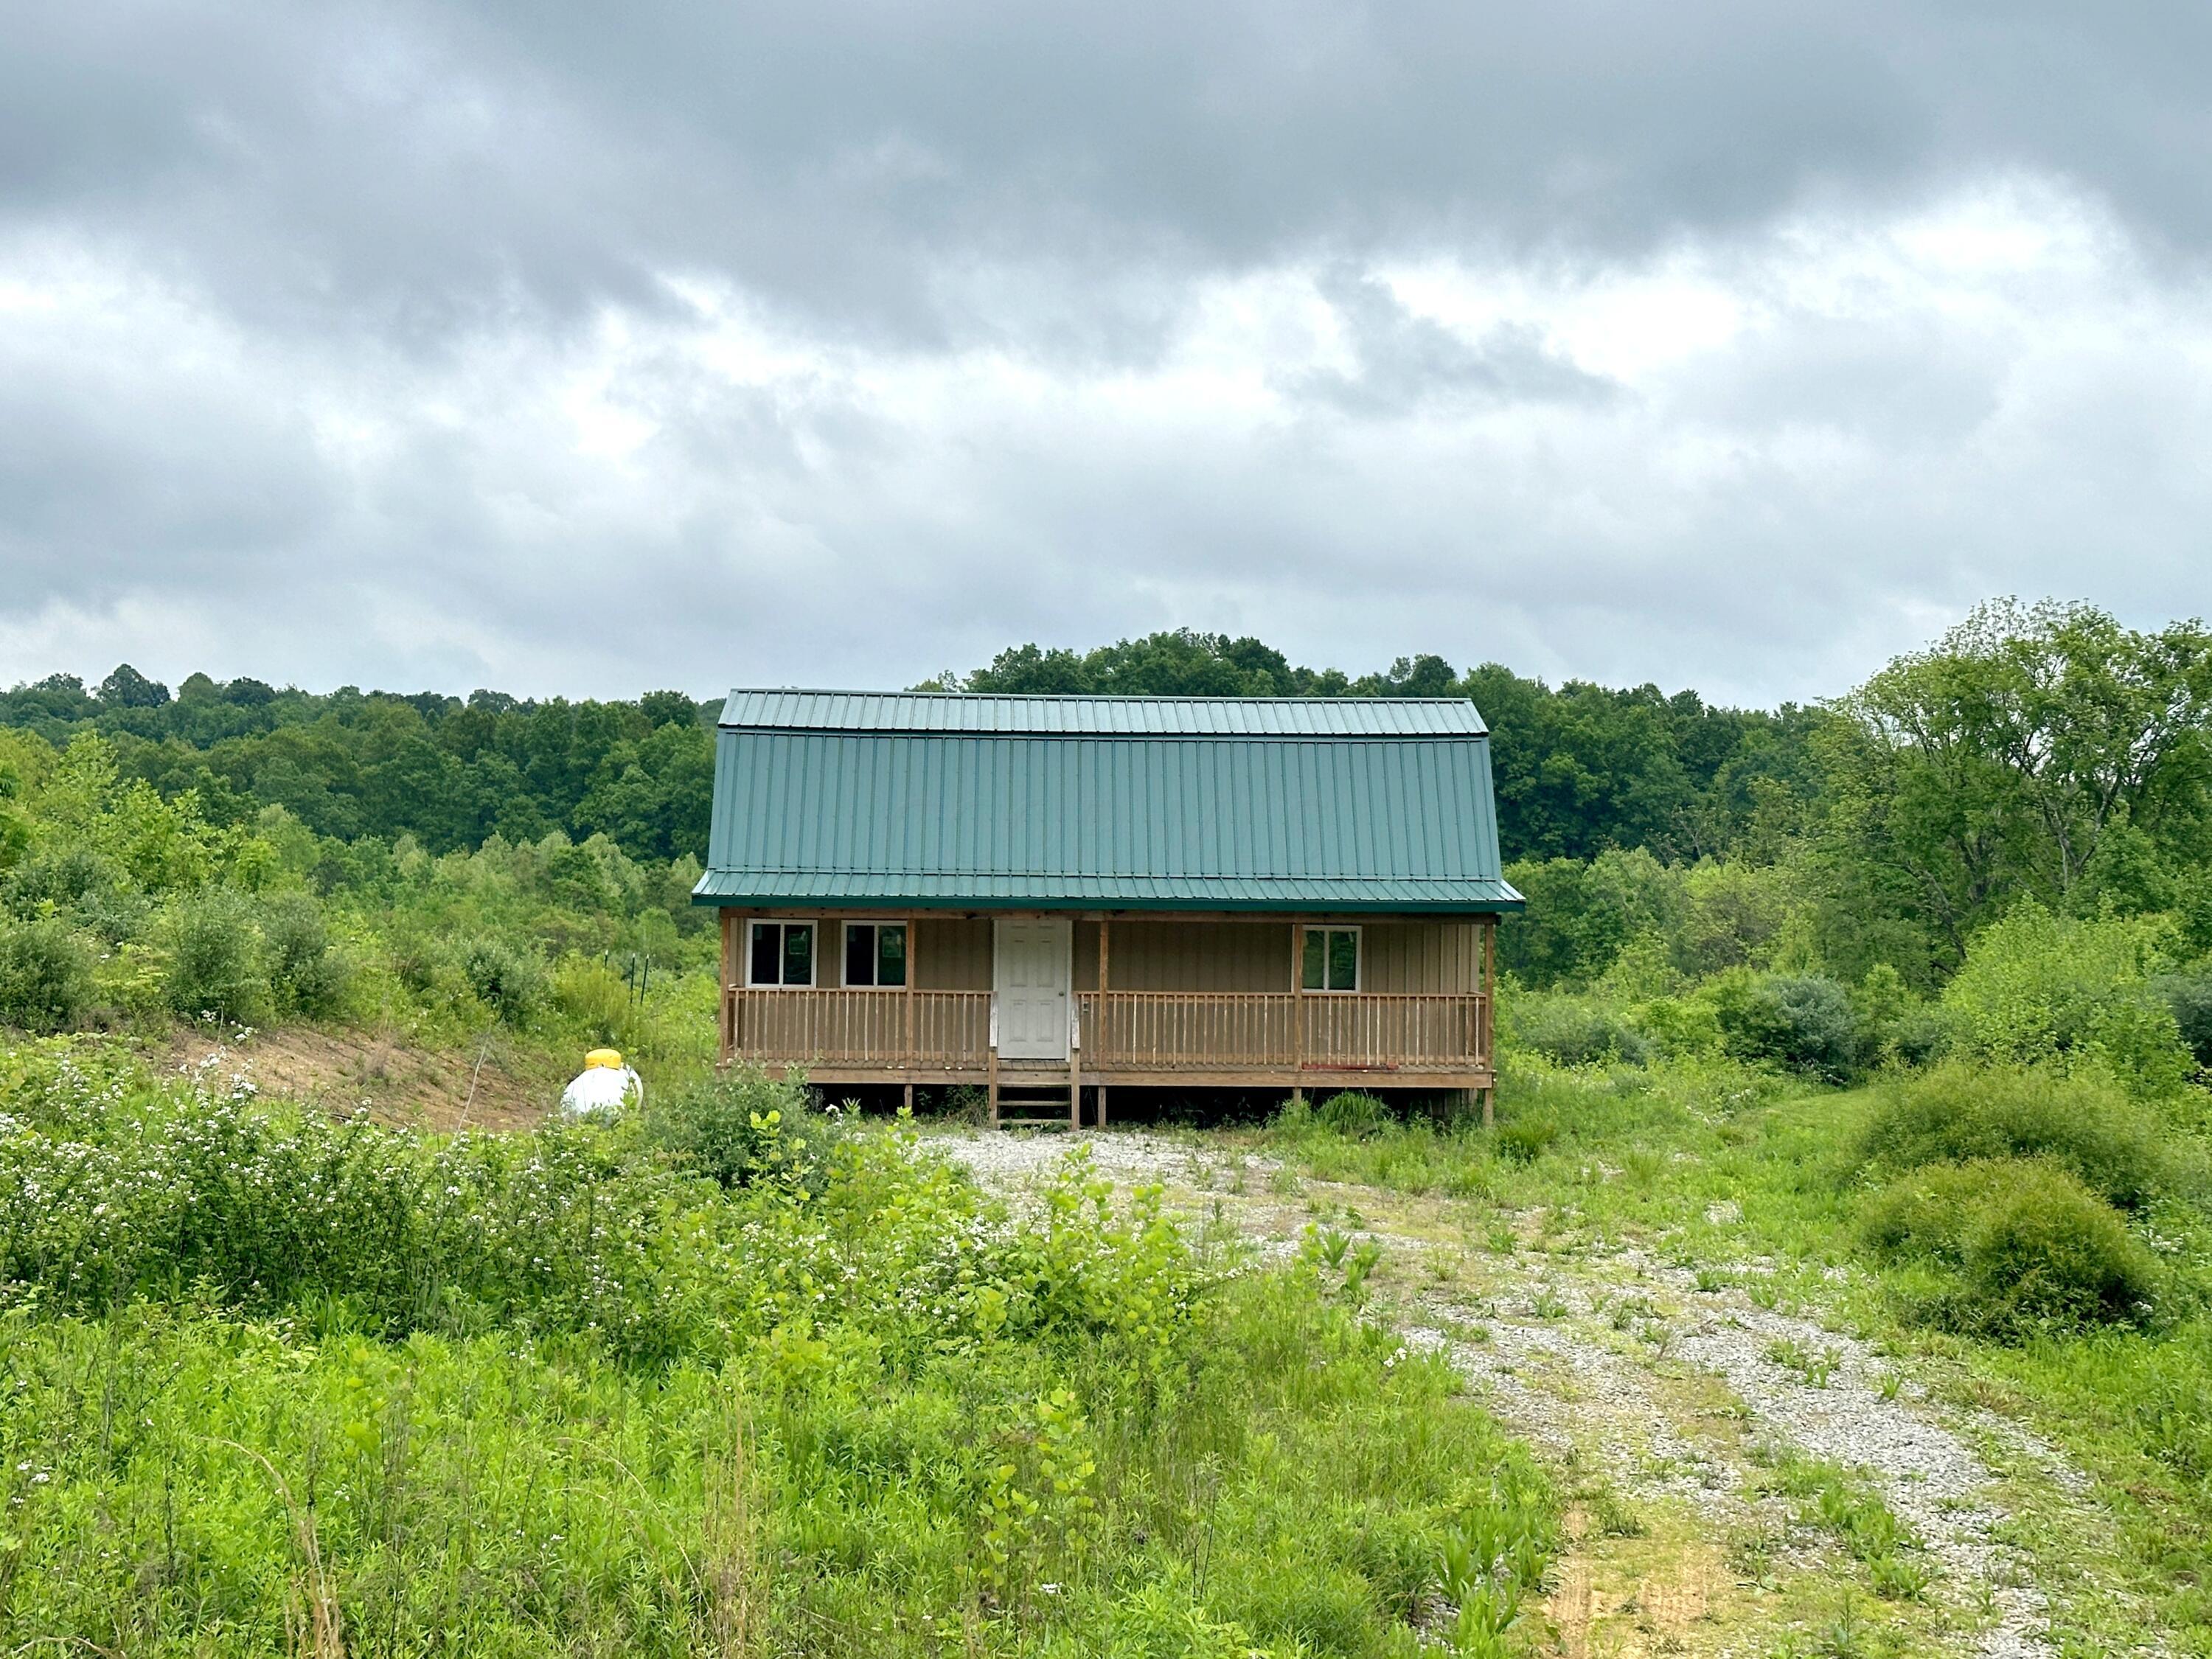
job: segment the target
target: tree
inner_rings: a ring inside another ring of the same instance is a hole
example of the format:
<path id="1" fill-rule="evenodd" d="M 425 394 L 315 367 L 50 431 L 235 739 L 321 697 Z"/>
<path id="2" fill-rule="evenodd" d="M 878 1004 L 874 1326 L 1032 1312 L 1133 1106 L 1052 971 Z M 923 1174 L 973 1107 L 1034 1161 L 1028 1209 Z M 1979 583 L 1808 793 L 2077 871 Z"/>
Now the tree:
<path id="1" fill-rule="evenodd" d="M 99 685 L 97 695 L 100 703 L 110 708 L 157 708 L 171 702 L 168 687 L 145 677 L 126 662 L 117 666 Z"/>
<path id="2" fill-rule="evenodd" d="M 2024 894 L 2064 909 L 2125 825 L 2182 857 L 2203 833 L 2212 803 L 2212 638 L 2198 622 L 2175 623 L 2157 635 L 2135 632 L 2090 605 L 2003 601 L 1984 605 L 1930 650 L 1900 658 L 1834 707 L 1842 719 L 1822 732 L 1831 854 L 1865 866 L 1899 903 L 1923 916 L 1942 939 L 1955 966 L 1975 928 Z"/>

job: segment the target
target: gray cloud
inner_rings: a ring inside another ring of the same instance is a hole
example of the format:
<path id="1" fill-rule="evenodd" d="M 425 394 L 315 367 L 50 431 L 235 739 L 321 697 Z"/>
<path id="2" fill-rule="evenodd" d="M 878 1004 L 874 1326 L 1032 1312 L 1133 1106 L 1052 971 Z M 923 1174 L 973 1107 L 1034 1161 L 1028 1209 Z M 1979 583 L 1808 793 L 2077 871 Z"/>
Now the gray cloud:
<path id="1" fill-rule="evenodd" d="M 2110 15 L 2056 4 L 1478 8 L 1438 4 L 917 8 L 842 0 L 756 7 L 362 4 L 283 8 L 130 0 L 11 17 L 0 98 L 0 680 L 112 662 L 294 678 L 618 692 L 665 680 L 905 680 L 1033 635 L 1077 644 L 1180 623 L 1263 632 L 1308 659 L 1364 666 L 1413 648 L 1765 698 L 1837 689 L 1990 591 L 2086 592 L 2147 620 L 2203 607 L 2211 209 L 2212 17 L 2179 7 Z"/>

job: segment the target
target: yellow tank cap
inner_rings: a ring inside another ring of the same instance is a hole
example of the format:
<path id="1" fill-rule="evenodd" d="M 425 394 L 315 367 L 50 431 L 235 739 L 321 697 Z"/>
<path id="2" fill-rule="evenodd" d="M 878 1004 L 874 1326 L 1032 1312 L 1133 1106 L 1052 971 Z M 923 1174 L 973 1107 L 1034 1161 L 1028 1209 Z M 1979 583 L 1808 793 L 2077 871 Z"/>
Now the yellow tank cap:
<path id="1" fill-rule="evenodd" d="M 611 1048 L 602 1048 L 589 1052 L 585 1058 L 586 1069 L 599 1067 L 618 1070 L 622 1069 L 623 1065 L 623 1057 L 619 1052 Z"/>

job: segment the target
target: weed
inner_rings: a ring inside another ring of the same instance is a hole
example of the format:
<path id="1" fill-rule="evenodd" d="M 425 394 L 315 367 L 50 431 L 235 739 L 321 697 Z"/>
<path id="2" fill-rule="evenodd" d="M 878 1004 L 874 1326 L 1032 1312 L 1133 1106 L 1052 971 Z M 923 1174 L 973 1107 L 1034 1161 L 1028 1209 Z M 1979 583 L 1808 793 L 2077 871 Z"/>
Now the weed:
<path id="1" fill-rule="evenodd" d="M 1765 1356 L 1769 1362 L 1796 1374 L 1808 1387 L 1825 1389 L 1842 1361 L 1840 1352 L 1832 1347 L 1816 1350 L 1791 1338 L 1776 1341 L 1766 1349 Z"/>

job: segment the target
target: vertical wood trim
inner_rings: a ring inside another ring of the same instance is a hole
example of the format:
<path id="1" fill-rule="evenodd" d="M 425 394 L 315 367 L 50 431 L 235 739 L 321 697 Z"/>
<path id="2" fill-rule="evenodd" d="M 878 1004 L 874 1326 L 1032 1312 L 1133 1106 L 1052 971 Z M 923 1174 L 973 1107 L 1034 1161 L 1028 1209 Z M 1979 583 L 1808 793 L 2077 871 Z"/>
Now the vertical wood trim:
<path id="1" fill-rule="evenodd" d="M 915 1014 L 916 947 L 919 933 L 915 918 L 910 915 L 905 920 L 903 1021 L 904 1024 L 903 1063 L 910 1070 L 915 1063 Z M 912 1104 L 912 1085 L 910 1081 L 906 1085 L 905 1102 L 910 1110 Z"/>
<path id="2" fill-rule="evenodd" d="M 1292 1061 L 1291 1093 L 1293 1100 L 1302 1099 L 1302 1069 L 1304 1054 L 1305 1003 L 1303 983 L 1303 937 L 1304 923 L 1295 918 L 1290 924 L 1291 954 L 1291 1054 Z"/>
<path id="3" fill-rule="evenodd" d="M 744 937 L 744 917 L 726 906 L 720 913 L 722 953 L 721 994 L 718 1021 L 721 1037 L 720 1061 L 726 1066 L 734 1059 L 736 1042 L 736 1010 L 732 994 L 739 982 L 741 969 L 738 952 Z"/>

